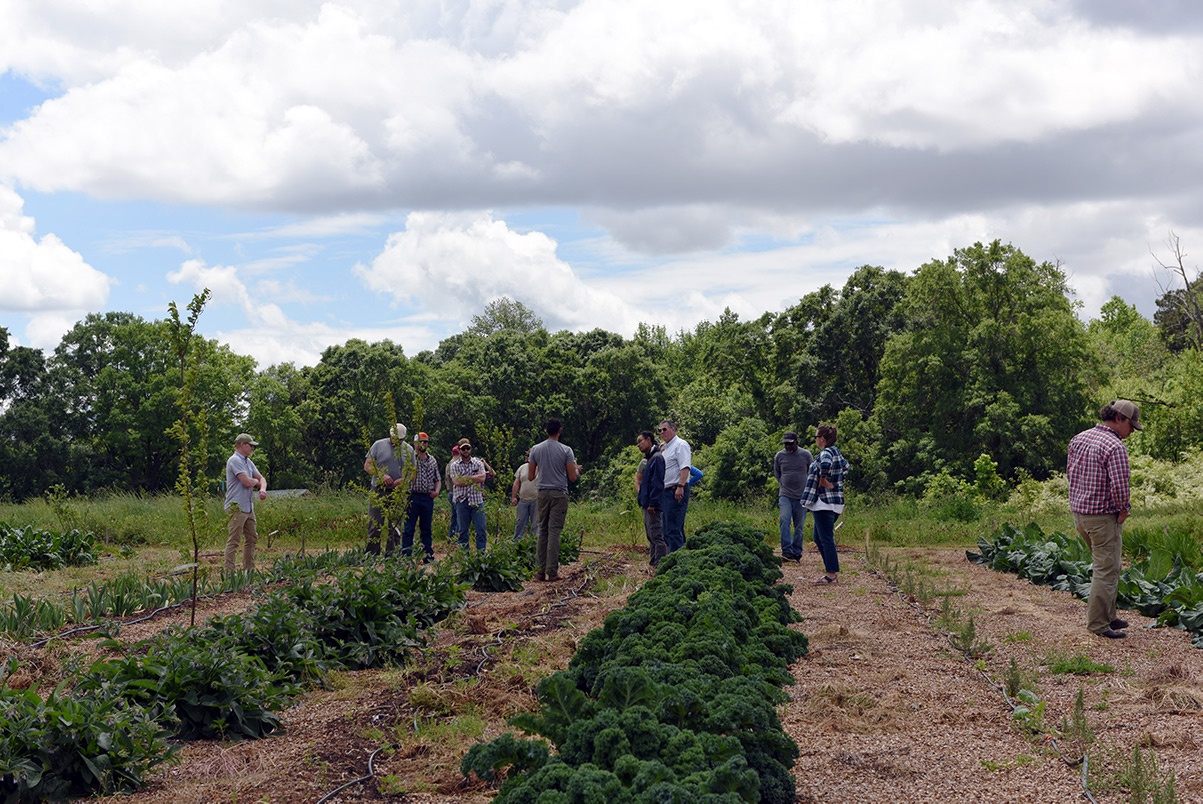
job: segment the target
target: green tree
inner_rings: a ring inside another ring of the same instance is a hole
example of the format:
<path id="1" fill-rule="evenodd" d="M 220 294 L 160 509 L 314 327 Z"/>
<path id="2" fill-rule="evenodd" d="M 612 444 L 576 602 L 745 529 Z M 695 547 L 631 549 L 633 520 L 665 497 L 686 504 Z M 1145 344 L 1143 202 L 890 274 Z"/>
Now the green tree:
<path id="1" fill-rule="evenodd" d="M 84 492 L 104 488 L 132 488 L 156 492 L 174 487 L 178 452 L 166 434 L 176 419 L 181 370 L 172 353 L 168 322 L 150 322 L 128 313 L 90 314 L 65 335 L 49 361 L 48 394 L 62 410 L 65 433 L 70 442 L 67 474 L 70 487 Z M 245 415 L 254 362 L 250 357 L 236 355 L 214 341 L 202 340 L 195 345 L 202 355 L 194 402 L 198 409 L 205 409 L 213 432 L 227 431 Z"/>
<path id="2" fill-rule="evenodd" d="M 407 360 L 400 346 L 388 340 L 370 344 L 360 339 L 353 339 L 340 346 L 332 346 L 325 350 L 318 364 L 305 371 L 309 397 L 297 408 L 305 433 L 306 459 L 340 485 L 363 480 L 364 453 L 372 441 L 387 434 L 396 414 L 404 422 L 414 409 L 415 389 L 423 387 L 423 367 Z"/>
<path id="3" fill-rule="evenodd" d="M 309 385 L 306 373 L 298 369 L 290 362 L 272 366 L 256 375 L 251 385 L 250 406 L 247 421 L 247 431 L 253 433 L 260 444 L 260 451 L 266 459 L 256 465 L 267 479 L 270 488 L 298 488 L 315 486 L 320 478 L 305 441 L 305 425 L 301 415 L 302 406 L 309 396 Z"/>
<path id="4" fill-rule="evenodd" d="M 973 462 L 983 452 L 995 458 L 1004 477 L 1022 466 L 1038 479 L 1064 464 L 1064 445 L 1085 421 L 1088 404 L 1081 372 L 1091 359 L 1085 332 L 1066 295 L 1065 276 L 1058 266 L 1047 262 L 1038 264 L 1013 246 L 995 242 L 956 250 L 951 258 L 925 263 L 908 282 L 901 309 L 907 328 L 890 339 L 884 353 L 874 416 L 883 433 L 891 481 L 919 480 L 946 468 L 961 477 L 971 476 Z"/>
<path id="5" fill-rule="evenodd" d="M 706 473 L 705 484 L 711 495 L 725 499 L 743 499 L 765 495 L 769 480 L 773 475 L 773 463 L 776 453 L 780 448 L 780 433 L 770 433 L 766 423 L 759 418 L 749 417 L 724 430 L 712 446 L 699 450 L 698 462 L 704 464 Z"/>
<path id="6" fill-rule="evenodd" d="M 467 333 L 485 337 L 500 332 L 507 331 L 519 334 L 531 334 L 543 328 L 543 322 L 533 311 L 521 302 L 504 296 L 487 303 L 483 314 L 473 316 Z"/>

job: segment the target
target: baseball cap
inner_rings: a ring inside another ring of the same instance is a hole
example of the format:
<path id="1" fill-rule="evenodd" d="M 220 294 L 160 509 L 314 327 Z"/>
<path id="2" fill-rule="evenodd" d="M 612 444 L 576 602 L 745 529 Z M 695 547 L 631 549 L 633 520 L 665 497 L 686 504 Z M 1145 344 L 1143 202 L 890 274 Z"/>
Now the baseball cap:
<path id="1" fill-rule="evenodd" d="M 783 437 L 783 443 L 796 443 L 798 439 L 797 433 L 793 431 L 786 431 Z"/>
<path id="2" fill-rule="evenodd" d="M 234 440 L 235 445 L 245 443 L 256 447 L 260 444 L 254 440 L 252 436 L 246 433 L 238 434 Z"/>
<path id="3" fill-rule="evenodd" d="M 420 441 L 429 441 L 429 437 L 427 433 L 423 432 L 418 432 L 415 437 L 415 442 Z"/>
<path id="4" fill-rule="evenodd" d="M 1137 405 L 1131 401 L 1127 400 L 1115 400 L 1111 406 L 1114 411 L 1129 419 L 1132 425 L 1135 430 L 1143 430 L 1143 426 L 1138 422 L 1139 414 L 1139 409 Z"/>

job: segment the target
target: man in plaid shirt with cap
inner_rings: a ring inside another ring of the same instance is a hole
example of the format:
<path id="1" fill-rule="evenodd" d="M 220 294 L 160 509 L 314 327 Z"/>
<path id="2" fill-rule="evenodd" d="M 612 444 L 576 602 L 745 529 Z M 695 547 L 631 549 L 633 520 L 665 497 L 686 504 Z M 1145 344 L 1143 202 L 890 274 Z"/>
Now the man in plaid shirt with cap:
<path id="1" fill-rule="evenodd" d="M 1117 617 L 1116 602 L 1119 576 L 1122 562 L 1122 525 L 1130 511 L 1130 472 L 1128 454 L 1123 442 L 1135 430 L 1141 430 L 1138 407 L 1129 400 L 1116 400 L 1100 409 L 1100 423 L 1074 437 L 1069 443 L 1067 473 L 1070 505 L 1076 528 L 1091 550 L 1093 570 L 1086 624 L 1092 633 L 1111 639 L 1125 638 L 1128 623 Z"/>

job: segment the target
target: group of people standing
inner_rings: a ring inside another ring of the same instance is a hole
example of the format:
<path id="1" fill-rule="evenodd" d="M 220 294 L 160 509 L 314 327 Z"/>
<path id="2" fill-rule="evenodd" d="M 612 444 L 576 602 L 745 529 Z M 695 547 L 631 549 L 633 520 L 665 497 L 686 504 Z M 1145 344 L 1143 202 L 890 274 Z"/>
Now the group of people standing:
<path id="1" fill-rule="evenodd" d="M 429 436 L 420 431 L 409 446 L 405 424 L 396 424 L 369 448 L 363 468 L 371 477 L 367 551 L 379 555 L 382 523 L 390 521 L 386 551 L 411 555 L 415 525 L 419 531 L 426 563 L 433 560 L 432 521 L 434 503 L 446 483 L 452 510 L 451 528 L 461 547 L 467 549 L 469 524 L 475 529 L 477 550 L 486 550 L 486 525 L 482 485 L 495 475 L 485 460 L 473 457 L 469 438 L 460 439 L 444 472 L 428 450 Z M 1111 639 L 1123 639 L 1128 623 L 1117 616 L 1116 597 L 1122 558 L 1122 526 L 1131 509 L 1128 454 L 1123 441 L 1142 428 L 1136 403 L 1117 399 L 1100 409 L 1100 423 L 1070 440 L 1067 463 L 1070 505 L 1077 531 L 1092 550 L 1094 568 L 1086 624 L 1092 633 Z M 779 519 L 782 560 L 801 563 L 806 512 L 813 517 L 813 536 L 826 570 L 816 584 L 837 584 L 840 568 L 834 538 L 835 522 L 844 509 L 844 481 L 850 466 L 837 448 L 837 429 L 823 423 L 816 428 L 817 457 L 799 445 L 797 432 L 785 432 L 782 449 L 774 456 L 773 473 L 779 484 Z M 511 503 L 517 507 L 516 539 L 530 527 L 536 534 L 536 581 L 557 581 L 560 540 L 568 509 L 568 485 L 582 474 L 572 449 L 561 442 L 562 423 L 554 417 L 545 424 L 547 438 L 530 449 L 512 484 Z M 667 418 L 656 429 L 639 432 L 635 443 L 644 455 L 635 479 L 654 570 L 664 556 L 685 546 L 684 522 L 689 503 L 692 449 Z M 253 570 L 257 536 L 254 504 L 267 498 L 267 482 L 250 458 L 258 443 L 247 433 L 235 437 L 234 452 L 226 463 L 225 509 L 229 517 L 223 569 L 232 573 L 241 541 L 244 570 Z M 389 508 L 405 498 L 404 529 L 398 529 L 399 512 Z"/>
<path id="2" fill-rule="evenodd" d="M 786 432 L 783 437 L 783 449 L 774 457 L 773 472 L 779 484 L 779 520 L 782 560 L 800 563 L 803 555 L 805 517 L 809 510 L 813 519 L 813 538 L 822 558 L 825 572 L 815 582 L 821 584 L 838 583 L 839 562 L 834 539 L 835 521 L 844 509 L 844 481 L 850 467 L 836 445 L 838 431 L 833 425 L 821 424 L 816 430 L 815 442 L 818 449 L 817 459 L 809 450 L 799 447 L 797 432 Z"/>
<path id="3" fill-rule="evenodd" d="M 391 429 L 389 436 L 373 442 L 365 458 L 364 469 L 371 477 L 367 552 L 380 554 L 381 525 L 386 517 L 391 522 L 384 551 L 391 553 L 399 547 L 402 555 L 412 555 L 415 525 L 421 539 L 425 562 L 433 561 L 432 518 L 434 502 L 446 485 L 451 511 L 451 533 L 463 550 L 469 548 L 469 527 L 474 532 L 477 551 L 487 549 L 487 526 L 483 485 L 496 475 L 485 459 L 473 455 L 473 446 L 468 438 L 461 438 L 453 448 L 451 460 L 442 472 L 436 459 L 428 453 L 429 436 L 419 432 L 412 447 L 406 443 L 406 426 L 397 422 Z M 568 483 L 578 480 L 581 471 L 572 449 L 560 441 L 562 422 L 552 417 L 544 425 L 548 437 L 528 450 L 526 462 L 516 472 L 511 497 L 519 515 L 514 538 L 520 538 L 528 527 L 536 534 L 536 580 L 558 580 L 559 542 L 568 507 Z M 400 511 L 389 509 L 405 498 L 404 528 L 399 528 Z"/>
<path id="4" fill-rule="evenodd" d="M 650 564 L 653 571 L 664 556 L 685 546 L 684 524 L 690 497 L 690 477 L 692 465 L 692 450 L 688 442 L 678 435 L 675 423 L 667 419 L 660 422 L 656 430 L 664 441 L 659 443 L 651 430 L 644 430 L 636 436 L 636 446 L 644 453 L 644 459 L 636 475 L 636 486 L 639 504 L 643 514 L 645 531 L 650 547 Z"/>
<path id="5" fill-rule="evenodd" d="M 474 456 L 471 441 L 464 437 L 452 448 L 452 458 L 444 469 L 429 452 L 429 435 L 420 431 L 409 445 L 406 425 L 396 422 L 387 436 L 370 444 L 363 466 L 371 481 L 367 552 L 380 555 L 382 530 L 388 521 L 384 552 L 412 555 L 415 531 L 419 534 L 425 563 L 434 560 L 432 529 L 434 502 L 446 487 L 451 510 L 451 533 L 463 550 L 469 547 L 469 527 L 475 532 L 475 547 L 482 552 L 488 547 L 483 484 L 496 475 L 485 460 Z M 836 447 L 836 429 L 822 424 L 815 435 L 820 456 L 798 447 L 796 432 L 785 433 L 783 450 L 776 455 L 773 470 L 781 488 L 779 498 L 782 556 L 786 561 L 801 561 L 806 510 L 814 516 L 814 536 L 827 570 L 820 583 L 835 583 L 840 569 L 834 543 L 834 522 L 843 509 L 843 481 L 849 466 Z M 546 439 L 527 450 L 526 460 L 515 473 L 510 499 L 516 510 L 515 540 L 529 529 L 536 535 L 536 581 L 558 580 L 560 540 L 568 509 L 568 483 L 577 481 L 582 470 L 571 447 L 561 442 L 562 422 L 556 417 L 545 422 Z M 645 454 L 635 480 L 650 550 L 653 571 L 663 557 L 685 545 L 685 520 L 690 499 L 692 448 L 667 418 L 656 429 L 639 432 L 635 445 Z M 253 569 L 256 538 L 254 499 L 265 500 L 267 484 L 249 457 L 258 445 L 248 433 L 235 438 L 235 451 L 227 463 L 226 509 L 230 514 L 224 569 L 232 572 L 239 542 L 243 542 L 243 567 Z"/>

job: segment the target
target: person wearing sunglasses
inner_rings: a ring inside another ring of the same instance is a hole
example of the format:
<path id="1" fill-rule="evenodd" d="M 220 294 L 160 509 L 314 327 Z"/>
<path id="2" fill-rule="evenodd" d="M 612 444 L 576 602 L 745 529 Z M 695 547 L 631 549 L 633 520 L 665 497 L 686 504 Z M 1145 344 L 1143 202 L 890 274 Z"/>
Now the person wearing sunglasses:
<path id="1" fill-rule="evenodd" d="M 459 459 L 452 462 L 451 472 L 456 523 L 458 527 L 458 544 L 463 549 L 469 549 L 468 535 L 469 523 L 475 532 L 476 549 L 482 552 L 486 550 L 487 541 L 486 532 L 486 520 L 482 484 L 487 480 L 487 471 L 483 462 L 472 454 L 473 447 L 468 438 L 464 437 L 459 442 Z"/>

